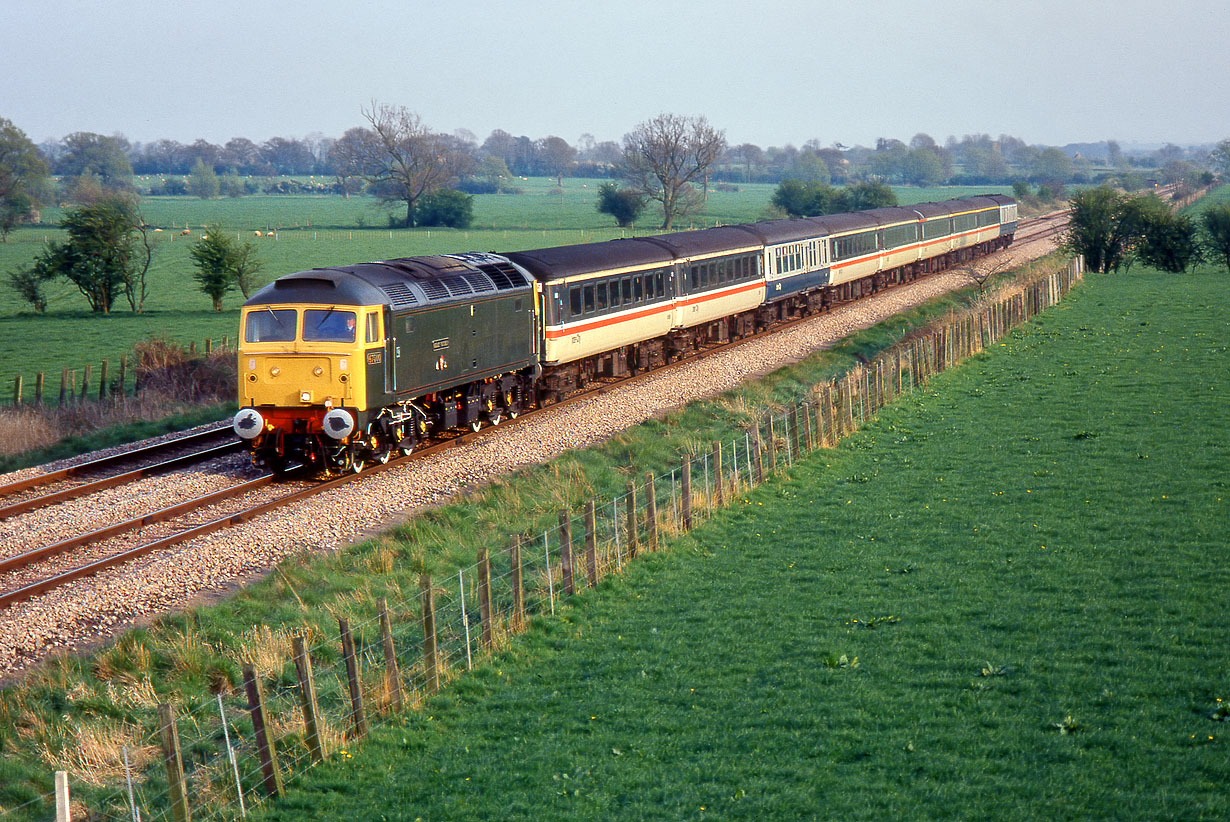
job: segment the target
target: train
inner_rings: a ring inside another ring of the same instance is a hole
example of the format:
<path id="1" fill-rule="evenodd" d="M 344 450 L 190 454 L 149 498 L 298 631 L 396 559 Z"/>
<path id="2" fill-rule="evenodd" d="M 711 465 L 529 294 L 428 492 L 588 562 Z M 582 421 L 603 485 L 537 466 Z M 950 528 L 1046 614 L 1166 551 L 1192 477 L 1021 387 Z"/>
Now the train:
<path id="1" fill-rule="evenodd" d="M 252 295 L 242 306 L 238 351 L 238 405 L 233 430 L 247 444 L 252 464 L 280 474 L 302 469 L 326 474 L 353 471 L 407 453 L 436 433 L 468 426 L 474 430 L 557 401 L 595 381 L 637 374 L 680 358 L 697 349 L 755 334 L 778 322 L 809 315 L 1003 248 L 1011 243 L 1017 226 L 1017 203 L 1010 196 L 989 195 L 815 217 L 776 220 L 509 253 L 473 252 L 402 258 L 302 271 L 282 276 Z"/>

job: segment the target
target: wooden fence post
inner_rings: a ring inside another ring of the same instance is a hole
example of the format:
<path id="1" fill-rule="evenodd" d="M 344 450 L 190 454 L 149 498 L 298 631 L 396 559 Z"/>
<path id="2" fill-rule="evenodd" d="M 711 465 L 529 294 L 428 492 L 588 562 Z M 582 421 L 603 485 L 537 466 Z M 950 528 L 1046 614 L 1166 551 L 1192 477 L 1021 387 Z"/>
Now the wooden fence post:
<path id="1" fill-rule="evenodd" d="M 292 639 L 293 657 L 299 686 L 300 698 L 305 728 L 305 739 L 312 763 L 320 763 L 325 758 L 321 741 L 318 714 L 319 710 L 315 688 L 311 661 L 301 634 L 297 634 Z"/>
<path id="2" fill-rule="evenodd" d="M 490 586 L 490 564 L 488 548 L 483 546 L 478 548 L 477 557 L 478 585 L 478 595 L 480 610 L 480 640 L 483 647 L 490 648 L 493 642 L 491 593 Z"/>
<path id="3" fill-rule="evenodd" d="M 263 783 L 267 796 L 274 797 L 282 795 L 283 791 L 282 777 L 277 762 L 276 749 L 263 696 L 263 692 L 260 681 L 250 663 L 244 663 L 242 669 L 244 682 L 263 776 Z"/>
<path id="4" fill-rule="evenodd" d="M 714 501 L 711 501 L 711 508 L 715 501 L 717 506 L 724 506 L 724 481 L 722 448 L 720 442 L 716 441 L 712 443 L 712 451 L 714 482 Z"/>
<path id="5" fill-rule="evenodd" d="M 801 453 L 801 443 L 799 421 L 798 404 L 792 404 L 790 409 L 789 422 L 791 430 L 789 441 L 793 444 L 792 459 L 797 459 Z"/>
<path id="6" fill-rule="evenodd" d="M 691 458 L 690 456 L 685 455 L 681 460 L 681 498 L 682 528 L 685 533 L 692 530 Z"/>
<path id="7" fill-rule="evenodd" d="M 360 738 L 366 735 L 367 730 L 358 662 L 355 651 L 352 633 L 347 619 L 341 618 L 338 620 L 352 709 L 353 738 Z"/>
<path id="8" fill-rule="evenodd" d="M 520 535 L 515 535 L 510 540 L 510 583 L 512 590 L 513 603 L 512 610 L 512 627 L 514 631 L 524 630 L 525 624 L 524 596 L 522 579 L 521 548 L 522 539 Z"/>
<path id="9" fill-rule="evenodd" d="M 120 366 L 117 387 L 117 394 L 122 397 L 126 395 L 126 386 L 125 386 L 127 367 L 127 357 L 125 355 L 120 357 Z"/>
<path id="10" fill-rule="evenodd" d="M 769 467 L 771 472 L 777 472 L 776 436 L 774 418 L 771 412 L 768 417 L 767 426 L 767 440 L 766 447 L 769 457 Z"/>
<path id="11" fill-rule="evenodd" d="M 585 540 L 585 546 L 588 583 L 591 588 L 596 587 L 598 579 L 598 571 L 596 553 L 596 519 L 595 502 L 591 499 L 586 503 L 585 522 L 586 531 Z"/>
<path id="12" fill-rule="evenodd" d="M 646 472 L 645 479 L 647 515 L 647 537 L 646 546 L 648 551 L 654 551 L 658 549 L 656 492 L 653 472 Z"/>
<path id="13" fill-rule="evenodd" d="M 107 391 L 107 385 L 109 366 L 109 360 L 103 359 L 101 363 L 100 372 L 98 398 L 100 402 L 105 399 Z"/>
<path id="14" fill-rule="evenodd" d="M 439 669 L 437 657 L 435 616 L 434 611 L 434 594 L 430 576 L 424 572 L 420 577 L 420 586 L 422 609 L 424 640 L 423 645 L 424 667 L 426 679 L 425 685 L 428 692 L 433 693 L 439 690 Z"/>
<path id="15" fill-rule="evenodd" d="M 177 822 L 190 822 L 191 814 L 188 801 L 178 732 L 171 706 L 166 702 L 158 705 L 159 731 L 168 784 L 168 789 L 171 802 L 171 816 Z"/>
<path id="16" fill-rule="evenodd" d="M 635 483 L 629 479 L 626 483 L 626 526 L 628 537 L 629 558 L 637 557 L 639 546 Z"/>
<path id="17" fill-rule="evenodd" d="M 68 773 L 64 771 L 55 771 L 54 780 L 56 811 L 55 822 L 70 822 L 70 795 L 68 783 Z"/>
<path id="18" fill-rule="evenodd" d="M 23 389 L 23 377 L 20 375 L 16 375 L 14 379 L 13 405 L 16 407 L 21 405 Z"/>
<path id="19" fill-rule="evenodd" d="M 753 458 L 755 478 L 755 483 L 758 485 L 763 483 L 764 476 L 763 455 L 763 446 L 760 434 L 759 423 L 755 423 L 752 430 L 753 444 Z"/>
<path id="20" fill-rule="evenodd" d="M 89 385 L 90 386 L 92 374 L 92 364 L 88 364 L 84 366 L 80 393 L 79 398 L 83 400 L 86 399 L 90 391 Z"/>
<path id="21" fill-rule="evenodd" d="M 386 702 L 394 712 L 400 712 L 403 707 L 403 698 L 400 674 L 391 629 L 391 623 L 386 599 L 382 596 L 378 601 L 378 606 L 383 653 L 385 661 L 385 692 Z"/>
<path id="22" fill-rule="evenodd" d="M 573 573 L 573 556 L 571 534 L 571 513 L 566 509 L 561 509 L 559 513 L 559 527 L 561 547 L 561 563 L 564 589 L 565 593 L 570 595 L 575 593 Z"/>
<path id="23" fill-rule="evenodd" d="M 36 373 L 35 394 L 35 405 L 41 407 L 43 404 L 44 391 L 45 385 L 45 373 L 41 371 Z"/>

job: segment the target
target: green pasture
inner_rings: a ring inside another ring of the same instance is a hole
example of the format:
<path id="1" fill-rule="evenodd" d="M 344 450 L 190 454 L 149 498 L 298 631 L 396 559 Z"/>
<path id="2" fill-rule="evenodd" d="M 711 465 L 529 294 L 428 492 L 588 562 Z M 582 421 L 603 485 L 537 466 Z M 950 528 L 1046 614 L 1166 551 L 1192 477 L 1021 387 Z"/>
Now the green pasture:
<path id="1" fill-rule="evenodd" d="M 1136 268 L 1128 275 L 1091 276 L 1069 299 L 987 354 L 938 377 L 834 450 L 814 453 L 785 477 L 750 493 L 664 553 L 639 561 L 513 643 L 510 649 L 417 710 L 294 781 L 288 798 L 268 806 L 261 819 L 984 819 L 1093 820 L 1224 819 L 1230 816 L 1230 735 L 1223 720 L 1230 695 L 1226 591 L 1230 584 L 1230 430 L 1223 405 L 1230 392 L 1225 274 L 1208 268 L 1182 278 Z"/>

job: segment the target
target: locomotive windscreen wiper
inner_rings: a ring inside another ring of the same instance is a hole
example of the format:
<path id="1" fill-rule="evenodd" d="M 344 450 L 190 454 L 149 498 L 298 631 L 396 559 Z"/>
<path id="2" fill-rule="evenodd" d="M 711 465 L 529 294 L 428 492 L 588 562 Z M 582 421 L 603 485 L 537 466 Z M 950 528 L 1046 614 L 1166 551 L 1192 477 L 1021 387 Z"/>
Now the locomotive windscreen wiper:
<path id="1" fill-rule="evenodd" d="M 326 319 L 334 312 L 335 308 L 334 306 L 331 306 L 325 313 L 318 322 L 316 326 L 317 329 L 320 329 L 323 325 Z"/>

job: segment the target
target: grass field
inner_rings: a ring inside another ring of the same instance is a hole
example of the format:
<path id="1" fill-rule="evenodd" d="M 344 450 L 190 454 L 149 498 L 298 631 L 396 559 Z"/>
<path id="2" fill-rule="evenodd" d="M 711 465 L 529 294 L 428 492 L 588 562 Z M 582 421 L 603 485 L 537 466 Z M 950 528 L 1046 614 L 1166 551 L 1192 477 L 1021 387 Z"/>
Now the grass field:
<path id="1" fill-rule="evenodd" d="M 551 195 L 555 180 L 533 178 L 521 182 L 522 194 L 475 196 L 475 228 L 463 231 L 448 229 L 387 229 L 387 214 L 372 197 L 356 197 L 263 195 L 205 201 L 189 197 L 147 197 L 142 205 L 147 223 L 167 229 L 158 235 L 145 314 L 133 315 L 121 297 L 110 316 L 93 316 L 72 283 L 58 282 L 48 287 L 48 314 L 35 316 L 0 277 L 0 403 L 11 401 L 13 377 L 24 375 L 27 397 L 32 397 L 34 374 L 46 371 L 50 390 L 58 391 L 60 369 L 95 366 L 106 357 L 113 367 L 137 340 L 159 333 L 183 343 L 235 336 L 242 297 L 237 291 L 225 299 L 222 313 L 214 313 L 192 278 L 194 270 L 188 251 L 190 244 L 176 234 L 186 224 L 198 231 L 205 223 L 220 222 L 235 231 L 239 239 L 258 243 L 266 279 L 309 268 L 396 257 L 473 250 L 508 251 L 609 239 L 630 234 L 613 226 L 613 220 L 595 211 L 597 180 L 564 179 L 564 195 Z M 706 208 L 689 225 L 756 221 L 765 216 L 774 185 L 741 185 L 736 192 L 712 191 Z M 0 248 L 0 275 L 31 262 L 46 239 L 60 236 L 56 229 L 26 228 L 15 231 Z M 928 189 L 900 188 L 897 196 L 904 203 L 960 196 L 983 189 L 957 188 Z M 636 232 L 656 232 L 656 221 L 647 214 Z M 253 239 L 253 230 L 281 229 L 274 238 Z M 59 209 L 45 211 L 44 222 L 58 223 Z"/>
<path id="2" fill-rule="evenodd" d="M 1230 389 L 1224 273 L 1166 276 L 1137 268 L 1127 275 L 1097 276 L 1001 348 L 937 378 L 835 450 L 819 452 L 680 541 L 672 551 L 637 563 L 555 621 L 545 621 L 504 654 L 403 720 L 305 776 L 263 819 L 510 819 L 1225 819 L 1229 815 L 1230 741 L 1221 722 L 1230 693 L 1225 636 L 1230 635 L 1227 494 L 1230 434 L 1224 408 Z"/>

